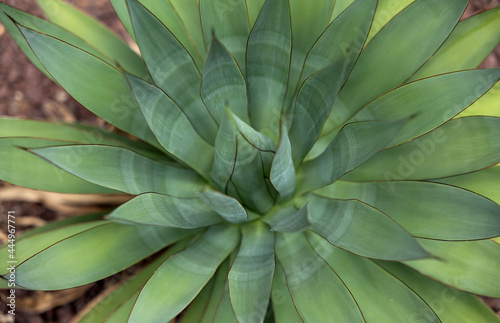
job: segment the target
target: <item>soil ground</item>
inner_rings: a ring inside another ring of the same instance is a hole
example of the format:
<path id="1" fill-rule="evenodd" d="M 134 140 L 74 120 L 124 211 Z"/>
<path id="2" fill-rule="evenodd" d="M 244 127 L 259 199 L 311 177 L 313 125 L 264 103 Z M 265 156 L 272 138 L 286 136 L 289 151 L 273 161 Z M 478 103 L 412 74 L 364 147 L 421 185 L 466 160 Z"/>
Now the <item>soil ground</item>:
<path id="1" fill-rule="evenodd" d="M 79 121 L 111 129 L 113 128 L 84 108 L 57 85 L 50 81 L 28 61 L 0 23 L 0 116 L 12 116 L 29 119 L 50 120 Z M 69 322 L 90 302 L 104 292 L 135 272 L 137 265 L 124 272 L 87 286 L 66 291 L 42 292 L 20 291 L 17 296 L 16 323 Z M 64 208 L 58 201 L 58 196 L 42 196 L 35 191 L 25 190 L 18 191 L 9 184 L 0 182 L 0 214 L 6 214 L 8 209 L 22 215 L 23 220 L 18 225 L 18 232 L 52 221 L 70 216 L 75 213 L 73 209 Z M 106 24 L 126 39 L 130 39 L 117 18 L 108 0 L 74 0 L 69 1 Z M 463 18 L 500 5 L 500 0 L 472 0 Z M 2 0 L 3 2 L 39 16 L 43 15 L 32 0 Z M 500 50 L 498 46 L 494 53 L 487 58 L 481 67 L 500 67 Z M 0 323 L 13 322 L 11 316 L 4 315 L 6 308 L 4 303 L 7 295 L 3 290 L 0 294 Z M 483 300 L 500 316 L 500 300 L 485 298 Z M 6 242 L 4 217 L 0 221 L 0 243 Z"/>

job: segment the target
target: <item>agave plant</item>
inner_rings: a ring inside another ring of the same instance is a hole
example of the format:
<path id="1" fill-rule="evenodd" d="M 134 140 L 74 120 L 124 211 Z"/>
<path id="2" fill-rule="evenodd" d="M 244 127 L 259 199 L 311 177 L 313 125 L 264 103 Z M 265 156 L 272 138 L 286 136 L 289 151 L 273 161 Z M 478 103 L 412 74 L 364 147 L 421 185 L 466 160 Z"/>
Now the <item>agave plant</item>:
<path id="1" fill-rule="evenodd" d="M 15 279 L 2 267 L 1 288 L 56 290 L 88 284 L 114 274 L 154 254 L 152 263 L 88 310 L 80 321 L 87 322 L 293 322 L 499 322 L 495 315 L 471 293 L 500 298 L 500 166 L 500 154 L 499 69 L 475 69 L 500 41 L 500 7 L 459 22 L 468 0 L 403 0 L 399 1 L 353 0 L 110 0 L 140 50 L 140 56 L 99 23 L 60 0 L 36 0 L 50 20 L 46 21 L 0 3 L 0 20 L 27 56 L 46 74 L 91 111 L 123 131 L 120 135 L 81 124 L 60 124 L 8 118 L 0 119 L 0 179 L 25 187 L 65 193 L 130 194 L 132 199 L 108 212 L 70 218 L 25 233 L 17 239 L 13 256 L 6 245 L 0 251 L 2 263 L 15 258 Z"/>

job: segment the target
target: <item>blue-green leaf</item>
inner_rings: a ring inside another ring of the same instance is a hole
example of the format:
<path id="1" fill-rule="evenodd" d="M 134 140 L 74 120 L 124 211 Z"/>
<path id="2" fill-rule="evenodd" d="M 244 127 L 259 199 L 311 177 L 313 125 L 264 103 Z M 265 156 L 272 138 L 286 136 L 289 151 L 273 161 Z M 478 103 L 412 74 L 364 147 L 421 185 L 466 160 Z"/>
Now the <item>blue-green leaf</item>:
<path id="1" fill-rule="evenodd" d="M 204 202 L 199 198 L 181 198 L 165 195 L 153 193 L 142 194 L 123 204 L 107 216 L 108 219 L 120 222 L 161 226 L 189 229 L 193 229 L 221 223 L 224 220 Z"/>
<path id="2" fill-rule="evenodd" d="M 231 267 L 228 275 L 229 293 L 232 307 L 239 322 L 263 322 L 268 306 L 275 267 L 274 250 L 275 238 L 273 233 L 269 231 L 269 227 L 261 222 L 255 222 L 241 227 L 242 233 L 242 238 L 240 248 L 237 256 Z"/>
<path id="3" fill-rule="evenodd" d="M 251 122 L 254 128 L 277 140 L 279 130 L 279 123 L 285 95 L 287 88 L 290 64 L 291 48 L 291 33 L 290 10 L 288 0 L 267 0 L 264 5 L 250 34 L 248 39 L 246 65 L 250 115 Z"/>
<path id="4" fill-rule="evenodd" d="M 132 76 L 127 75 L 127 79 L 133 94 L 145 117 L 149 125 L 159 142 L 169 153 L 178 158 L 196 171 L 206 179 L 210 178 L 209 174 L 213 164 L 214 148 L 201 138 L 189 121 L 188 117 L 184 113 L 162 90 L 155 86 Z"/>
<path id="5" fill-rule="evenodd" d="M 216 124 L 209 112 L 202 102 L 200 94 L 201 75 L 193 59 L 171 31 L 164 26 L 155 16 L 136 0 L 127 0 L 131 16 L 134 32 L 137 38 L 139 47 L 152 77 L 155 82 L 185 113 L 193 126 L 207 142 L 213 143 L 217 130 Z"/>
<path id="6" fill-rule="evenodd" d="M 309 201 L 309 220 L 313 226 L 312 231 L 316 232 L 335 246 L 349 251 L 360 256 L 378 259 L 391 260 L 406 260 L 424 258 L 429 256 L 413 237 L 384 213 L 368 205 L 356 200 L 339 200 L 322 198 L 317 196 L 310 196 Z"/>
<path id="7" fill-rule="evenodd" d="M 87 181 L 131 194 L 139 194 L 149 192 L 153 192 L 171 195 L 179 197 L 193 197 L 204 185 L 203 180 L 192 171 L 187 169 L 173 166 L 149 159 L 131 151 L 123 148 L 98 145 L 72 145 L 33 149 L 31 151 L 37 155 L 46 159 L 55 165 Z"/>
<path id="8" fill-rule="evenodd" d="M 198 294 L 214 274 L 217 268 L 237 245 L 239 241 L 239 231 L 235 226 L 227 225 L 212 226 L 211 228 L 189 248 L 173 256 L 163 263 L 142 289 L 129 318 L 129 322 L 163 322 L 171 320 L 185 308 Z"/>

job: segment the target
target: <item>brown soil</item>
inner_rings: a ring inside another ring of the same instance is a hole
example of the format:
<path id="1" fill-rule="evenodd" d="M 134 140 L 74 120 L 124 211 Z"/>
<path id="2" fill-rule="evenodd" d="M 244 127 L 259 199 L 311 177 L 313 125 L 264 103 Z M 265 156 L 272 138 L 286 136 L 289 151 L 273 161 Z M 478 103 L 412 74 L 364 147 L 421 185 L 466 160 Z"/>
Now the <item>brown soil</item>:
<path id="1" fill-rule="evenodd" d="M 51 82 L 28 61 L 7 33 L 0 23 L 0 116 L 12 116 L 29 119 L 78 121 L 113 129 L 110 126 L 84 108 L 57 85 Z M 18 291 L 17 298 L 16 322 L 41 322 L 68 322 L 93 299 L 106 290 L 134 272 L 135 267 L 124 272 L 82 288 L 59 292 L 42 292 Z M 15 210 L 17 214 L 22 214 L 24 221 L 17 226 L 18 233 L 30 228 L 42 225 L 46 222 L 69 217 L 67 210 L 52 205 L 49 209 L 45 199 L 30 198 L 2 199 L 0 195 L 0 214 L 6 214 L 8 210 Z M 94 16 L 125 38 L 130 39 L 117 18 L 108 0 L 74 0 L 69 1 Z M 464 17 L 495 7 L 500 6 L 500 0 L 472 0 Z M 43 16 L 32 0 L 1 0 L 6 3 L 36 15 Z M 480 67 L 500 67 L 500 46 L 493 52 Z M 0 322 L 13 322 L 11 316 L 4 315 L 6 308 L 4 301 L 8 294 L 4 291 L 0 291 Z M 500 315 L 500 301 L 496 299 L 485 299 L 486 303 Z M 0 217 L 0 242 L 5 243 L 5 218 Z M 0 183 L 0 190 L 12 188 L 10 184 Z M 18 196 L 31 196 L 31 192 L 26 192 Z"/>

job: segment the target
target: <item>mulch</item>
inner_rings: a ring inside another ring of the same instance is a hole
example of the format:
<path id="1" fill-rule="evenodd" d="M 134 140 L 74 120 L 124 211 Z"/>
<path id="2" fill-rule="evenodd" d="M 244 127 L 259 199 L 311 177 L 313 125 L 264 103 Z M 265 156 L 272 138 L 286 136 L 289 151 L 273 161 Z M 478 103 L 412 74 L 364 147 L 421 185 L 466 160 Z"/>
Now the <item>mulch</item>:
<path id="1" fill-rule="evenodd" d="M 4 27 L 0 24 L 0 115 L 39 120 L 62 120 L 71 122 L 78 121 L 110 129 L 114 129 L 84 108 L 57 85 L 48 79 L 31 64 L 6 32 Z M 141 263 L 121 273 L 87 286 L 66 291 L 45 292 L 31 291 L 18 291 L 17 296 L 16 322 L 42 323 L 47 322 L 70 322 L 87 304 L 104 292 L 135 272 Z M 68 213 L 57 208 L 50 208 L 41 200 L 26 199 L 16 200 L 0 200 L 0 215 L 13 210 L 27 219 L 17 227 L 18 233 L 44 223 L 68 217 Z M 126 39 L 130 39 L 113 10 L 108 0 L 71 0 L 75 5 L 97 18 Z M 463 18 L 500 5 L 500 0 L 472 0 Z M 43 16 L 33 0 L 1 0 L 6 3 L 36 15 Z M 481 67 L 500 67 L 500 46 L 484 61 Z M 12 317 L 4 314 L 8 311 L 4 302 L 0 302 L 0 323 L 13 322 Z M 500 315 L 500 299 L 483 298 L 485 302 Z M 6 232 L 6 221 L 3 215 L 0 219 L 0 231 Z M 0 182 L 0 190 L 11 187 L 10 184 Z M 5 302 L 7 295 L 6 291 L 0 291 L 0 298 Z M 5 242 L 5 235 L 0 235 L 0 242 Z"/>

